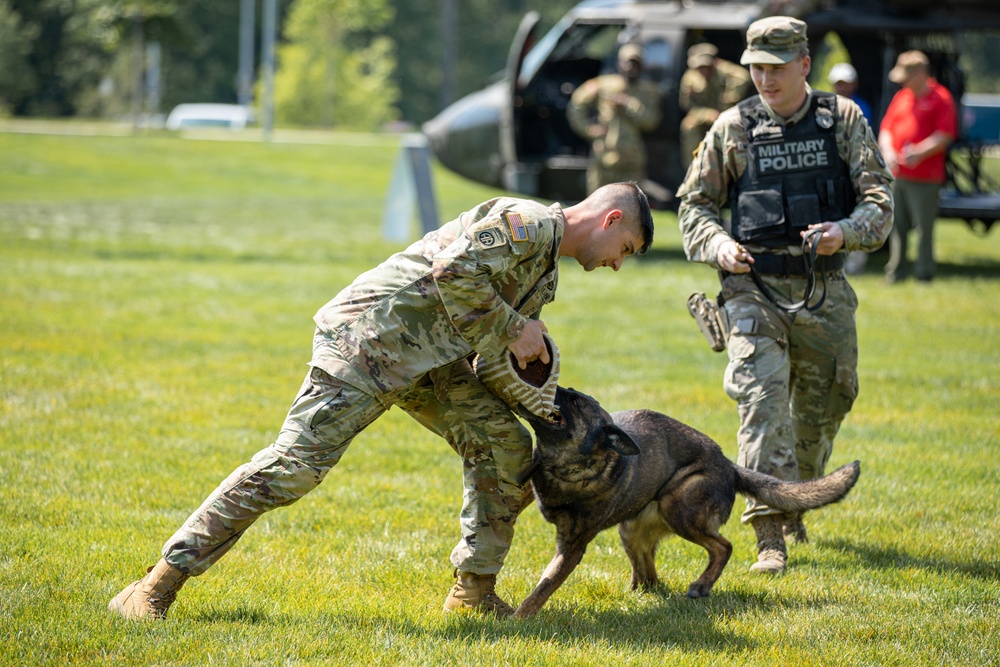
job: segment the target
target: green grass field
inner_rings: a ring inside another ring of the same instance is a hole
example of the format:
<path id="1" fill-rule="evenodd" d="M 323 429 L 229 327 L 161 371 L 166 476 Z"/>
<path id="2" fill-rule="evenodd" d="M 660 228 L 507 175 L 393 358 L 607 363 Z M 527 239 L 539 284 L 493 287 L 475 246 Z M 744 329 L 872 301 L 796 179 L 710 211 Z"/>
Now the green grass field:
<path id="1" fill-rule="evenodd" d="M 955 221 L 938 224 L 939 279 L 930 285 L 883 285 L 877 254 L 858 278 L 861 396 L 839 435 L 831 466 L 860 458 L 863 477 L 845 502 L 806 517 L 813 541 L 792 547 L 789 572 L 776 580 L 753 576 L 754 534 L 734 516 L 723 532 L 735 544 L 733 559 L 709 598 L 691 601 L 683 593 L 707 562 L 703 550 L 676 538 L 663 543 L 658 560 L 664 587 L 656 594 L 631 593 L 628 564 L 613 530 L 594 541 L 582 564 L 536 618 L 521 622 L 439 612 L 452 580 L 448 556 L 457 538 L 461 489 L 459 460 L 447 446 L 395 409 L 362 434 L 322 485 L 299 504 L 264 516 L 219 565 L 186 585 L 165 623 L 128 623 L 106 612 L 107 601 L 157 559 L 160 547 L 219 481 L 271 441 L 307 368 L 315 311 L 357 275 L 399 248 L 381 235 L 384 199 L 397 148 L 392 137 L 342 135 L 320 144 L 188 140 L 167 136 L 66 136 L 0 133 L 0 665 L 1000 665 L 1000 289 L 1000 235 L 977 236 Z M 684 261 L 674 215 L 660 213 L 654 250 L 617 274 L 563 265 L 558 298 L 543 315 L 562 352 L 562 383 L 594 395 L 610 410 L 645 407 L 666 412 L 711 435 L 735 459 L 736 410 L 721 388 L 724 356 L 711 352 L 684 308 L 689 292 L 715 290 L 713 271 Z M 527 595 L 552 553 L 555 533 L 532 506 L 526 513 L 497 588 L 512 603 Z M 447 220 L 496 193 L 435 169 L 440 215 Z"/>

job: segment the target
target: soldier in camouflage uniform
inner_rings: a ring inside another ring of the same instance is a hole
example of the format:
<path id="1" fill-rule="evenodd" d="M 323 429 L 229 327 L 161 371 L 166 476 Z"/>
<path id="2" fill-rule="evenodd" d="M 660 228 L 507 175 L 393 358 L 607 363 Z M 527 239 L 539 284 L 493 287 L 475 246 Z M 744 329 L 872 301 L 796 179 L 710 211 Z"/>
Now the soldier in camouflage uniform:
<path id="1" fill-rule="evenodd" d="M 884 243 L 892 224 L 892 178 L 861 110 L 852 101 L 812 90 L 805 81 L 810 67 L 804 22 L 788 17 L 770 17 L 750 24 L 742 63 L 749 66 L 758 94 L 722 113 L 699 148 L 685 180 L 678 192 L 680 225 L 687 258 L 721 270 L 724 305 L 731 328 L 724 384 L 727 394 L 737 402 L 741 423 L 738 433 L 738 464 L 788 480 L 822 476 L 841 422 L 851 408 L 858 391 L 857 369 L 856 296 L 842 271 L 847 250 L 875 250 Z M 806 539 L 800 517 L 787 517 L 758 502 L 749 501 L 742 520 L 753 525 L 758 539 L 757 572 L 783 573 L 787 558 L 785 534 Z M 750 275 L 751 265 L 773 298 L 786 304 L 801 299 L 808 283 L 801 242 L 811 230 L 821 230 L 817 248 L 816 277 L 825 281 L 825 300 L 800 310 L 779 307 L 758 288 Z M 730 220 L 720 216 L 723 208 L 730 209 Z"/>
<path id="2" fill-rule="evenodd" d="M 708 43 L 699 43 L 690 47 L 688 53 L 687 70 L 681 78 L 678 98 L 679 108 L 686 113 L 680 124 L 681 159 L 685 170 L 690 164 L 693 153 L 721 112 L 742 100 L 751 91 L 751 81 L 748 71 L 737 64 L 718 58 L 716 46 Z"/>
<path id="3" fill-rule="evenodd" d="M 311 367 L 274 443 L 231 474 L 164 545 L 161 560 L 111 601 L 109 608 L 128 618 L 163 618 L 186 578 L 201 574 L 222 557 L 264 512 L 293 503 L 317 486 L 340 459 L 356 435 L 395 404 L 442 438 L 463 458 L 464 501 L 460 517 L 461 539 L 450 557 L 459 578 L 445 604 L 445 610 L 472 608 L 505 616 L 513 611 L 494 591 L 495 575 L 501 568 L 512 541 L 515 519 L 527 500 L 525 473 L 531 458 L 531 435 L 501 399 L 490 393 L 474 373 L 469 361 L 477 354 L 490 360 L 509 350 L 523 367 L 533 359 L 548 360 L 543 321 L 537 319 L 542 306 L 555 298 L 559 257 L 574 257 L 588 272 L 602 266 L 618 270 L 626 256 L 644 252 L 652 242 L 652 220 L 645 196 L 635 184 L 609 184 L 577 205 L 565 209 L 514 198 L 496 198 L 468 211 L 361 276 L 317 312 Z"/>
<path id="4" fill-rule="evenodd" d="M 584 83 L 574 91 L 567 109 L 567 120 L 576 133 L 592 142 L 591 160 L 587 173 L 588 193 L 605 184 L 624 181 L 640 181 L 646 177 L 647 156 L 642 132 L 654 129 L 659 122 L 661 114 L 659 90 L 653 82 L 641 79 L 642 61 L 642 48 L 635 44 L 626 44 L 620 48 L 618 55 L 618 73 L 599 76 Z"/>

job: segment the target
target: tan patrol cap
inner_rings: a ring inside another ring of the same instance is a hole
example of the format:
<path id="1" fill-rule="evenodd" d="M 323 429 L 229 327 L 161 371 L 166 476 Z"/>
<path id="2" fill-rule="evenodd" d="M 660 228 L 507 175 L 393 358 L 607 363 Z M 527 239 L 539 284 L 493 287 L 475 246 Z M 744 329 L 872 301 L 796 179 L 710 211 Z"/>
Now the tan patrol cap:
<path id="1" fill-rule="evenodd" d="M 718 51 L 716 47 L 709 43 L 699 43 L 690 47 L 687 53 L 687 64 L 688 68 L 693 69 L 704 66 L 710 66 L 714 64 Z"/>
<path id="2" fill-rule="evenodd" d="M 740 64 L 770 64 L 774 65 L 792 62 L 807 46 L 806 24 L 802 21 L 789 16 L 772 16 L 755 21 L 749 26 L 746 36 L 747 46 L 741 57 Z"/>
<path id="3" fill-rule="evenodd" d="M 643 57 L 643 49 L 641 45 L 633 43 L 627 43 L 620 48 L 618 54 L 618 59 L 621 61 L 626 61 L 633 60 L 641 62 Z"/>
<path id="4" fill-rule="evenodd" d="M 929 65 L 929 60 L 925 54 L 916 50 L 911 50 L 899 54 L 895 67 L 889 73 L 887 78 L 894 83 L 901 84 L 908 80 L 915 73 L 922 70 L 926 71 Z"/>

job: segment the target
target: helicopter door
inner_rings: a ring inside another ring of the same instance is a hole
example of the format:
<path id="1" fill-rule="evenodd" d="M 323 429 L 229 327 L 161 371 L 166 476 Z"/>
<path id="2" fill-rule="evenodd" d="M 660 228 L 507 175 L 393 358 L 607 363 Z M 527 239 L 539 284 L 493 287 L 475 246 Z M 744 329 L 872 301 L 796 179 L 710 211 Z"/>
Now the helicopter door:
<path id="1" fill-rule="evenodd" d="M 535 44 L 535 31 L 541 15 L 536 11 L 530 11 L 523 17 L 509 50 L 506 68 L 506 79 L 509 85 L 507 100 L 501 110 L 499 136 L 501 158 L 504 166 L 502 176 L 504 187 L 515 192 L 533 193 L 533 189 L 524 180 L 524 171 L 518 168 L 518 159 L 516 137 L 515 108 L 520 106 L 521 87 L 518 82 L 525 56 Z"/>

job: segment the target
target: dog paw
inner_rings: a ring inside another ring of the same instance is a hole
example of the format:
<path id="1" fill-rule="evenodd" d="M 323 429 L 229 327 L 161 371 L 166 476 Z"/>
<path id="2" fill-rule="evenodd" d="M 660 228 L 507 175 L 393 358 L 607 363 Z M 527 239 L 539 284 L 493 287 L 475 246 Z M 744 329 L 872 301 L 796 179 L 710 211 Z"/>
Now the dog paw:
<path id="1" fill-rule="evenodd" d="M 694 582 L 689 587 L 686 596 L 693 599 L 695 598 L 706 597 L 710 594 L 711 586 L 706 586 L 699 582 Z"/>

